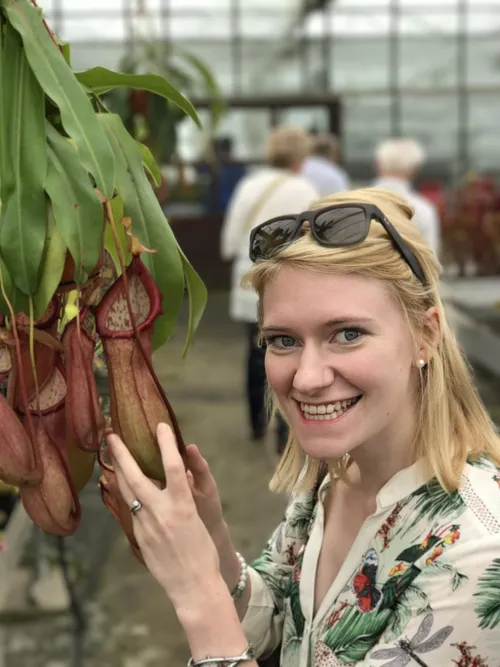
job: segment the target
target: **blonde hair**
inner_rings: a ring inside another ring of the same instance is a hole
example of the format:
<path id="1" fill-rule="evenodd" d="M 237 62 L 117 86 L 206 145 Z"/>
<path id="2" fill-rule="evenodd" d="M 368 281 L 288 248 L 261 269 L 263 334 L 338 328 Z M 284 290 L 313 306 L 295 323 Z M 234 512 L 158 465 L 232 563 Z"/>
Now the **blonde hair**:
<path id="1" fill-rule="evenodd" d="M 423 313 L 430 307 L 436 307 L 441 325 L 440 338 L 425 369 L 421 371 L 418 417 L 413 440 L 413 460 L 422 459 L 429 473 L 449 492 L 458 488 L 460 474 L 467 460 L 473 460 L 484 454 L 500 464 L 500 438 L 477 392 L 467 363 L 460 349 L 454 333 L 447 322 L 439 291 L 440 264 L 412 221 L 413 210 L 397 195 L 384 189 L 370 188 L 328 196 L 313 204 L 314 209 L 334 204 L 366 203 L 378 206 L 410 246 L 420 263 L 427 279 L 426 286 L 420 282 L 393 246 L 381 224 L 372 224 L 367 238 L 362 244 L 340 248 L 321 247 L 308 232 L 270 259 L 257 262 L 244 278 L 245 284 L 254 288 L 259 296 L 259 321 L 262 322 L 262 303 L 265 286 L 285 266 L 336 274 L 354 274 L 385 281 L 398 302 L 415 342 L 425 340 L 431 345 L 430 332 L 425 330 Z M 311 489 L 323 463 L 306 456 L 305 465 L 302 451 L 292 432 L 287 447 L 271 482 L 271 490 L 290 491 L 296 487 L 300 476 L 302 489 Z M 347 457 L 328 463 L 331 473 L 343 476 L 351 460 Z M 272 396 L 273 408 L 279 410 L 276 399 Z"/>
<path id="2" fill-rule="evenodd" d="M 267 140 L 265 150 L 265 159 L 268 164 L 275 167 L 289 169 L 297 163 L 301 163 L 309 155 L 311 148 L 311 136 L 304 129 L 292 126 L 283 126 L 272 131 Z"/>

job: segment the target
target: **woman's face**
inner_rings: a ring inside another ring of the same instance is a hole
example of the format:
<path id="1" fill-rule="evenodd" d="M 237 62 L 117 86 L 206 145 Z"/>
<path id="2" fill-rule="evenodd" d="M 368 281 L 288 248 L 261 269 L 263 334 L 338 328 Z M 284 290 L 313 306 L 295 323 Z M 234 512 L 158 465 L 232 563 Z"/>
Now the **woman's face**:
<path id="1" fill-rule="evenodd" d="M 337 459 L 361 446 L 373 453 L 390 454 L 394 447 L 408 444 L 415 421 L 416 407 L 415 390 L 418 380 L 417 362 L 419 357 L 402 314 L 395 300 L 380 281 L 353 275 L 336 276 L 285 267 L 265 288 L 263 298 L 263 332 L 267 341 L 266 362 L 267 378 L 304 451 L 315 459 Z"/>

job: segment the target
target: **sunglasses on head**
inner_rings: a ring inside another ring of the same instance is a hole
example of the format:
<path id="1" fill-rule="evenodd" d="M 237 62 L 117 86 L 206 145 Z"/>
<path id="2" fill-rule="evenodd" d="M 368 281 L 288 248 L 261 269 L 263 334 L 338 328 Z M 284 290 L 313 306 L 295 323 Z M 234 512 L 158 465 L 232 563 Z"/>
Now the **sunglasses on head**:
<path id="1" fill-rule="evenodd" d="M 373 205 L 352 203 L 347 205 L 340 204 L 295 215 L 278 216 L 259 225 L 252 230 L 250 238 L 250 258 L 253 262 L 269 258 L 292 243 L 301 233 L 303 222 L 309 222 L 311 234 L 320 245 L 326 247 L 345 247 L 361 243 L 367 238 L 372 220 L 375 220 L 381 224 L 390 238 L 394 246 L 419 280 L 425 284 L 426 280 L 421 266 L 410 247 L 380 209 Z"/>

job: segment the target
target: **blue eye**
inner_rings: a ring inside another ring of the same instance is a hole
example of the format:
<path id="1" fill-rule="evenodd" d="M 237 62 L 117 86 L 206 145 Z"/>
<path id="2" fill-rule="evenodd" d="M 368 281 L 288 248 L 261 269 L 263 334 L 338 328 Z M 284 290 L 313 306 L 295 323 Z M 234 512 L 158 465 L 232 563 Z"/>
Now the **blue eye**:
<path id="1" fill-rule="evenodd" d="M 344 344 L 354 343 L 358 341 L 362 336 L 364 332 L 358 328 L 346 328 L 336 333 L 335 337 L 339 343 Z"/>
<path id="2" fill-rule="evenodd" d="M 289 349 L 294 346 L 296 341 L 293 337 L 286 335 L 277 335 L 273 336 L 269 336 L 265 339 L 268 346 L 277 348 L 278 349 Z"/>

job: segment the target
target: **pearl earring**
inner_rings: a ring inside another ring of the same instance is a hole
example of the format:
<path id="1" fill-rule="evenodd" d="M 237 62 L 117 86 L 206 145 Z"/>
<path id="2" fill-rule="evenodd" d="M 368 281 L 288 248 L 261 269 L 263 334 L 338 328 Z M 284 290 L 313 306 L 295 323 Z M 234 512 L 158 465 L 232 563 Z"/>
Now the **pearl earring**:
<path id="1" fill-rule="evenodd" d="M 424 359 L 419 359 L 418 362 L 418 367 L 421 369 L 425 367 L 426 363 Z"/>

